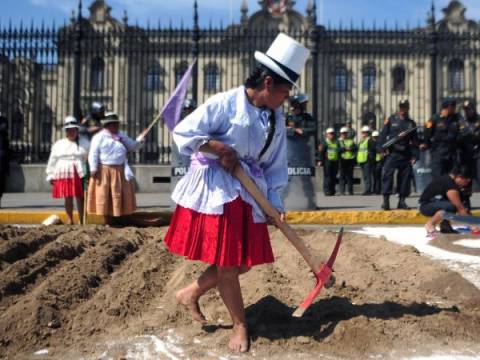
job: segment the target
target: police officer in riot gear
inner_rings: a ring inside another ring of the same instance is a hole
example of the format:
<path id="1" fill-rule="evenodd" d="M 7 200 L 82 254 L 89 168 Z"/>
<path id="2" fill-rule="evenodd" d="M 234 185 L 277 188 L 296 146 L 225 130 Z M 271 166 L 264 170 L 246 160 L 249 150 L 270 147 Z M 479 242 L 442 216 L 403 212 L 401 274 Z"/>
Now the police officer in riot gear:
<path id="1" fill-rule="evenodd" d="M 290 98 L 290 107 L 291 105 L 290 113 L 287 117 L 286 122 L 287 130 L 286 134 L 290 137 L 297 136 L 309 137 L 315 135 L 316 129 L 316 123 L 312 116 L 306 111 L 306 106 L 308 102 L 308 96 L 302 93 L 298 93 Z"/>
<path id="2" fill-rule="evenodd" d="M 389 198 L 393 191 L 394 174 L 397 170 L 397 189 L 399 196 L 397 209 L 410 209 L 404 200 L 410 195 L 411 187 L 411 182 L 413 174 L 412 169 L 412 165 L 418 160 L 418 139 L 416 129 L 407 134 L 405 132 L 416 127 L 416 122 L 409 117 L 409 109 L 410 105 L 408 100 L 402 100 L 399 104 L 399 111 L 385 120 L 384 125 L 381 131 L 377 145 L 377 151 L 384 151 L 387 155 L 383 168 L 382 179 L 382 187 L 383 201 L 382 208 L 385 210 L 390 210 L 390 203 Z M 389 148 L 383 150 L 383 144 L 392 139 L 397 139 Z"/>
<path id="3" fill-rule="evenodd" d="M 319 145 L 318 165 L 323 166 L 324 177 L 323 184 L 323 188 L 325 196 L 334 196 L 336 191 L 335 189 L 337 176 L 339 167 L 340 153 L 340 145 L 338 141 L 335 137 L 335 130 L 331 127 L 326 129 L 325 138 Z"/>
<path id="4" fill-rule="evenodd" d="M 474 178 L 478 181 L 480 180 L 480 116 L 477 112 L 473 101 L 468 100 L 463 103 L 464 117 L 460 122 L 458 139 L 459 137 L 460 157 L 462 164 L 468 166 Z"/>
<path id="5" fill-rule="evenodd" d="M 82 119 L 81 123 L 80 134 L 86 136 L 90 138 L 98 132 L 103 129 L 101 122 L 101 120 L 105 118 L 105 106 L 98 102 L 92 102 L 89 115 Z"/>
<path id="6" fill-rule="evenodd" d="M 452 98 L 445 98 L 442 102 L 442 108 L 440 114 L 435 114 L 426 122 L 424 133 L 424 138 L 420 148 L 422 149 L 430 148 L 432 159 L 432 176 L 434 179 L 449 173 L 458 162 L 458 144 L 459 126 L 461 117 L 456 111 L 456 100 Z"/>
<path id="7" fill-rule="evenodd" d="M 181 117 L 182 119 L 189 115 L 191 113 L 196 109 L 197 105 L 196 101 L 193 99 L 187 98 L 184 102 Z"/>

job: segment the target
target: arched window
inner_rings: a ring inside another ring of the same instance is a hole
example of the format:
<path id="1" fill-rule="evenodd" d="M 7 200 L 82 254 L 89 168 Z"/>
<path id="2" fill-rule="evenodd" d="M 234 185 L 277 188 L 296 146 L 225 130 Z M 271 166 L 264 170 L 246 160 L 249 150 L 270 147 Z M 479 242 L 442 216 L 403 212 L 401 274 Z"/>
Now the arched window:
<path id="1" fill-rule="evenodd" d="M 394 91 L 401 92 L 405 91 L 406 87 L 406 73 L 405 68 L 401 65 L 400 65 L 393 68 L 392 73 L 392 90 Z"/>
<path id="2" fill-rule="evenodd" d="M 154 64 L 148 69 L 147 74 L 146 83 L 146 87 L 148 91 L 157 91 L 164 90 L 164 86 L 163 79 L 165 72 L 163 68 L 158 64 Z"/>
<path id="3" fill-rule="evenodd" d="M 219 69 L 217 65 L 218 64 L 212 63 L 207 65 L 206 64 L 204 71 L 204 90 L 208 92 L 214 92 L 219 90 L 220 88 L 220 82 Z"/>
<path id="4" fill-rule="evenodd" d="M 362 87 L 363 91 L 368 92 L 372 92 L 376 90 L 376 70 L 375 65 L 371 64 L 364 67 L 362 73 Z"/>
<path id="5" fill-rule="evenodd" d="M 348 90 L 348 72 L 345 66 L 343 65 L 338 65 L 335 67 L 334 74 L 334 90 L 338 92 L 344 92 Z"/>
<path id="6" fill-rule="evenodd" d="M 181 62 L 176 64 L 175 67 L 174 72 L 175 70 L 175 86 L 177 86 L 184 74 L 187 70 L 189 65 L 188 64 L 186 61 L 181 61 Z"/>
<path id="7" fill-rule="evenodd" d="M 464 62 L 459 59 L 454 59 L 449 62 L 448 67 L 448 83 L 450 91 L 454 91 L 458 92 L 460 91 L 464 91 L 465 87 L 465 81 Z"/>
<path id="8" fill-rule="evenodd" d="M 101 58 L 94 58 L 91 63 L 90 89 L 93 91 L 99 91 L 103 90 L 104 86 L 104 72 L 105 64 L 103 59 Z"/>

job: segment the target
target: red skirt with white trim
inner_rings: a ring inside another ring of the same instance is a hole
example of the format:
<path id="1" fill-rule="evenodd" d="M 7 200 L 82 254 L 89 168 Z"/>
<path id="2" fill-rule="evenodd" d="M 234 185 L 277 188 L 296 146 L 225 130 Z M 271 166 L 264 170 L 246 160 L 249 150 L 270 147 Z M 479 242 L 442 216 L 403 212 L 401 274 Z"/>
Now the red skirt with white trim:
<path id="1" fill-rule="evenodd" d="M 83 186 L 83 182 L 75 169 L 73 178 L 56 179 L 53 182 L 52 194 L 53 198 L 80 197 L 84 196 Z"/>
<path id="2" fill-rule="evenodd" d="M 184 256 L 191 260 L 198 260 L 203 262 L 220 266 L 252 266 L 266 263 L 270 263 L 274 261 L 268 230 L 266 223 L 253 223 L 252 206 L 238 197 L 233 201 L 224 205 L 224 211 L 222 215 L 210 215 L 197 212 L 178 205 L 173 215 L 165 240 L 167 246 L 171 252 Z"/>

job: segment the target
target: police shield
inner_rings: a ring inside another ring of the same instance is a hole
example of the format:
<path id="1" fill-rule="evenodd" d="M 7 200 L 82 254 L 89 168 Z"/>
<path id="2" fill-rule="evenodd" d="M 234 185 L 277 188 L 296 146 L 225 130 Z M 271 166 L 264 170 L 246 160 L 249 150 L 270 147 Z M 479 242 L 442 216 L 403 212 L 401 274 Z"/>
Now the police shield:
<path id="1" fill-rule="evenodd" d="M 414 164 L 413 169 L 414 174 L 415 188 L 417 193 L 422 193 L 426 187 L 432 180 L 431 157 L 429 149 L 424 151 L 420 151 L 419 160 Z"/>
<path id="2" fill-rule="evenodd" d="M 308 138 L 300 136 L 287 137 L 287 149 L 288 171 L 289 179 L 288 184 L 282 193 L 285 208 L 288 210 L 307 210 L 316 209 L 315 193 L 314 186 L 315 175 L 314 160 L 314 149 Z"/>
<path id="3" fill-rule="evenodd" d="M 187 172 L 190 165 L 190 157 L 185 155 L 180 154 L 177 145 L 172 141 L 171 152 L 171 192 L 172 194 L 178 182 Z M 173 209 L 177 205 L 170 199 L 170 207 Z"/>

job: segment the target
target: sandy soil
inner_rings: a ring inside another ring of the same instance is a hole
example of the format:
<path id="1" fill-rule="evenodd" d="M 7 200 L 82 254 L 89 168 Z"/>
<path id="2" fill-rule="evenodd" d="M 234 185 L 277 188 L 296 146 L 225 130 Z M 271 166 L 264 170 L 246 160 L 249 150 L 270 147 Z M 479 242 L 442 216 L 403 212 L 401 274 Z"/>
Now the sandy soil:
<path id="1" fill-rule="evenodd" d="M 200 302 L 210 322 L 205 328 L 193 323 L 173 297 L 176 290 L 196 276 L 206 267 L 202 264 L 189 262 L 168 253 L 162 242 L 166 228 L 114 228 L 96 226 L 78 227 L 55 226 L 38 228 L 24 228 L 0 227 L 0 359 L 130 359 L 134 338 L 173 339 L 175 355 L 163 357 L 206 359 L 229 356 L 226 346 L 230 330 L 229 317 L 216 291 L 209 292 Z M 273 359 L 363 358 L 378 355 L 389 357 L 427 355 L 433 352 L 472 351 L 480 354 L 480 290 L 460 276 L 439 263 L 421 256 L 413 247 L 398 245 L 358 234 L 346 233 L 335 267 L 337 282 L 333 288 L 324 291 L 301 320 L 290 317 L 296 306 L 314 285 L 313 279 L 300 257 L 278 231 L 272 228 L 271 233 L 276 261 L 273 265 L 257 267 L 242 277 L 242 283 L 251 338 L 250 356 Z M 334 245 L 336 234 L 300 229 L 300 234 L 320 257 L 326 258 Z M 451 240 L 439 240 L 439 247 L 450 247 Z M 39 349 L 48 349 L 48 355 L 32 355 Z"/>

